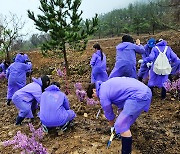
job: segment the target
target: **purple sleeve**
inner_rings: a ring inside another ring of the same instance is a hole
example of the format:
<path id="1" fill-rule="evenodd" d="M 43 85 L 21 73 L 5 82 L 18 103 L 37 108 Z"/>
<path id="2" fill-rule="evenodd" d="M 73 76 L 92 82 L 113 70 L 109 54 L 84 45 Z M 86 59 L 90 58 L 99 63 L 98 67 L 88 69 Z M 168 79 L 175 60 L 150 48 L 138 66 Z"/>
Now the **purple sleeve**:
<path id="1" fill-rule="evenodd" d="M 177 55 L 173 52 L 173 51 L 169 46 L 168 50 L 170 50 L 170 54 L 171 52 L 170 57 L 171 62 L 173 62 L 173 63 L 177 61 L 178 59 Z"/>
<path id="2" fill-rule="evenodd" d="M 63 105 L 66 110 L 69 110 L 70 108 L 68 99 L 66 95 L 65 94 L 64 99 Z"/>
<path id="3" fill-rule="evenodd" d="M 104 112 L 105 118 L 106 116 L 106 119 L 110 121 L 115 119 L 115 114 L 114 114 L 111 102 L 107 99 L 100 99 L 101 105 Z"/>
<path id="4" fill-rule="evenodd" d="M 32 94 L 37 102 L 40 103 L 40 99 L 41 97 L 42 91 L 37 91 L 33 93 Z"/>
<path id="5" fill-rule="evenodd" d="M 134 45 L 135 50 L 136 52 L 141 54 L 145 53 L 145 50 L 143 45 Z"/>
<path id="6" fill-rule="evenodd" d="M 92 66 L 94 66 L 97 58 L 96 54 L 94 53 L 91 59 L 90 64 Z"/>
<path id="7" fill-rule="evenodd" d="M 155 49 L 156 51 L 155 46 L 151 51 L 150 55 L 148 56 L 150 57 L 146 57 L 144 60 L 145 63 L 149 62 L 154 61 L 155 57 Z"/>

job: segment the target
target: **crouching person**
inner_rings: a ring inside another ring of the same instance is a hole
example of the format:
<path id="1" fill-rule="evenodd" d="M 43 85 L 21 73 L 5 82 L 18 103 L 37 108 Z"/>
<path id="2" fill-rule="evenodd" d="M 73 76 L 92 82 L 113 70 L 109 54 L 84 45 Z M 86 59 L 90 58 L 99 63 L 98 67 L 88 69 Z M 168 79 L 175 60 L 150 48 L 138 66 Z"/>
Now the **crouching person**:
<path id="1" fill-rule="evenodd" d="M 90 98 L 97 98 L 99 99 L 106 118 L 109 122 L 110 127 L 115 128 L 115 130 L 116 134 L 120 134 L 121 135 L 122 143 L 122 154 L 130 154 L 132 150 L 132 135 L 130 130 L 130 126 L 134 123 L 136 119 L 140 116 L 141 112 L 146 111 L 146 112 L 149 110 L 151 101 L 152 95 L 150 88 L 148 87 L 143 83 L 133 78 L 123 77 L 115 77 L 110 79 L 103 83 L 99 81 L 94 84 L 89 85 L 88 89 L 87 90 L 87 96 Z M 116 117 L 115 113 L 113 111 L 112 104 L 116 106 L 120 109 L 122 110 L 115 121 L 115 117 Z"/>
<path id="2" fill-rule="evenodd" d="M 50 80 L 48 76 L 42 76 L 42 77 L 37 79 L 33 78 L 32 77 L 33 82 L 27 85 L 21 89 L 15 92 L 12 98 L 13 103 L 14 103 L 17 109 L 19 109 L 19 113 L 16 119 L 16 125 L 20 125 L 24 118 L 33 118 L 33 114 L 35 111 L 37 107 L 37 103 L 41 103 L 40 102 L 41 95 L 44 90 L 44 89 L 48 87 L 50 83 Z"/>
<path id="3" fill-rule="evenodd" d="M 60 91 L 60 84 L 57 82 L 53 82 L 50 86 L 46 88 L 41 97 L 40 106 L 40 115 L 39 113 L 40 120 L 43 126 L 44 131 L 48 132 L 49 129 L 54 129 L 52 128 L 67 126 L 76 116 L 75 112 L 72 110 L 70 108 L 69 102 L 67 97 L 64 93 Z"/>

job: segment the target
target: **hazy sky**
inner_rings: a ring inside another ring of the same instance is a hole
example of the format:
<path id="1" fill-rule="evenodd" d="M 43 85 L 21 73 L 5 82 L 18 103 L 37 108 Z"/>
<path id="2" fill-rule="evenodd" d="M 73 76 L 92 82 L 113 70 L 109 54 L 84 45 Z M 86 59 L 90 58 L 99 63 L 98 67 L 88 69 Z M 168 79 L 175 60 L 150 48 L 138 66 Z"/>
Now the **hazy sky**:
<path id="1" fill-rule="evenodd" d="M 20 17 L 22 16 L 22 20 L 26 22 L 25 26 L 23 30 L 25 32 L 31 33 L 35 33 L 39 31 L 35 30 L 35 27 L 32 20 L 27 17 L 27 11 L 28 9 L 35 12 L 35 14 L 41 13 L 40 12 L 38 8 L 40 5 L 39 0 L 1 0 L 0 7 L 0 14 L 9 16 L 9 12 L 16 14 Z M 94 17 L 95 13 L 101 14 L 102 13 L 106 13 L 113 10 L 113 9 L 122 8 L 128 6 L 128 4 L 136 1 L 138 0 L 82 0 L 82 5 L 81 3 L 80 10 L 84 11 L 83 12 L 82 16 L 84 18 L 82 19 Z"/>

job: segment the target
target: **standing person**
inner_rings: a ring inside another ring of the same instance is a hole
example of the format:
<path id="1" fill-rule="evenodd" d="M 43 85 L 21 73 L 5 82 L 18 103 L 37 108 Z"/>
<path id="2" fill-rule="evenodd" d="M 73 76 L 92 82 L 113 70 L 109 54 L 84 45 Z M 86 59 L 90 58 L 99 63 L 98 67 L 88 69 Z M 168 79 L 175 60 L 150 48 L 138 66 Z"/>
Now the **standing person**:
<path id="1" fill-rule="evenodd" d="M 114 77 L 102 83 L 101 82 L 97 82 L 93 84 L 90 84 L 87 90 L 87 96 L 90 98 L 94 98 L 94 99 L 98 98 L 100 101 L 101 106 L 104 112 L 106 118 L 109 122 L 109 126 L 113 128 L 114 126 L 116 134 L 120 134 L 122 138 L 122 154 L 130 154 L 132 150 L 132 135 L 130 130 L 130 126 L 133 124 L 143 111 L 147 112 L 149 110 L 151 101 L 152 95 L 150 88 L 143 83 L 133 78 L 125 77 Z M 119 107 L 117 108 L 122 110 L 116 120 L 115 122 L 115 118 L 116 116 L 113 111 L 112 105 Z"/>
<path id="2" fill-rule="evenodd" d="M 147 56 L 144 60 L 144 63 L 152 62 L 152 66 L 150 70 L 150 77 L 148 83 L 148 85 L 151 89 L 153 93 L 153 87 L 155 87 L 155 86 L 159 88 L 161 88 L 161 99 L 165 99 L 166 97 L 166 90 L 163 85 L 163 84 L 168 78 L 168 74 L 166 75 L 160 75 L 155 73 L 153 67 L 154 69 L 154 64 L 157 58 L 161 51 L 162 52 L 167 52 L 165 53 L 168 60 L 169 61 L 173 62 L 171 63 L 177 62 L 178 58 L 176 54 L 175 54 L 171 48 L 172 47 L 167 46 L 167 42 L 166 41 L 161 39 L 151 51 L 151 53 L 148 58 Z"/>
<path id="3" fill-rule="evenodd" d="M 0 79 L 2 79 L 6 77 L 6 72 L 10 64 L 11 63 L 7 60 L 6 60 L 0 64 Z"/>
<path id="4" fill-rule="evenodd" d="M 145 63 L 141 63 L 141 64 L 138 74 L 138 80 L 141 81 L 144 79 L 145 81 L 148 77 L 149 73 L 149 71 L 151 67 L 146 65 Z M 144 47 L 145 51 L 146 52 L 142 54 L 142 60 L 149 56 L 153 47 L 155 46 L 156 42 L 156 40 L 154 38 L 150 38 L 152 39 L 149 39 L 147 43 Z"/>
<path id="5" fill-rule="evenodd" d="M 67 97 L 60 89 L 60 84 L 57 82 L 53 82 L 50 86 L 46 88 L 41 97 L 40 107 L 40 111 L 39 116 L 42 123 L 45 128 L 46 126 L 46 129 L 56 127 L 62 126 L 66 124 L 67 122 L 71 122 L 75 117 L 76 115 L 74 111 L 70 109 L 70 107 L 69 102 Z"/>
<path id="6" fill-rule="evenodd" d="M 141 44 L 140 46 L 140 40 L 138 39 L 136 40 L 136 44 L 134 44 L 133 39 L 132 37 L 128 35 L 124 35 L 122 38 L 122 43 L 121 43 L 117 46 L 116 47 L 116 62 L 114 67 L 112 71 L 109 76 L 109 78 L 117 77 L 121 77 L 123 76 L 128 77 L 137 78 L 136 67 L 136 53 L 140 53 L 141 54 L 145 52 L 144 48 Z"/>
<path id="7" fill-rule="evenodd" d="M 20 125 L 24 118 L 33 118 L 33 114 L 35 111 L 37 107 L 37 103 L 40 103 L 40 100 L 42 92 L 46 89 L 45 88 L 49 86 L 50 82 L 50 80 L 48 76 L 42 76 L 42 77 L 37 79 L 33 78 L 32 77 L 33 82 L 27 85 L 19 90 L 15 92 L 12 98 L 12 100 L 15 105 L 18 110 L 19 108 L 19 113 L 16 119 L 16 125 Z"/>
<path id="8" fill-rule="evenodd" d="M 179 56 L 177 60 L 177 61 L 173 63 L 171 63 L 172 70 L 169 76 L 168 77 L 171 82 L 173 80 L 173 76 L 175 76 L 179 74 L 180 74 L 180 61 Z"/>
<path id="9" fill-rule="evenodd" d="M 7 94 L 7 105 L 10 105 L 11 100 L 13 95 L 16 91 L 20 89 L 26 85 L 26 72 L 27 72 L 32 68 L 32 64 L 28 65 L 30 64 L 25 64 L 24 61 L 24 55 L 21 54 L 17 54 L 15 60 L 15 62 L 10 65 L 7 70 L 8 85 Z"/>
<path id="10" fill-rule="evenodd" d="M 91 77 L 91 83 L 95 83 L 97 81 L 103 81 L 103 82 L 107 80 L 108 79 L 108 75 L 106 69 L 106 57 L 104 53 L 103 53 L 101 48 L 99 44 L 94 44 L 96 45 L 93 45 L 94 50 L 95 48 L 95 53 L 93 55 L 91 59 L 90 64 L 92 68 Z"/>

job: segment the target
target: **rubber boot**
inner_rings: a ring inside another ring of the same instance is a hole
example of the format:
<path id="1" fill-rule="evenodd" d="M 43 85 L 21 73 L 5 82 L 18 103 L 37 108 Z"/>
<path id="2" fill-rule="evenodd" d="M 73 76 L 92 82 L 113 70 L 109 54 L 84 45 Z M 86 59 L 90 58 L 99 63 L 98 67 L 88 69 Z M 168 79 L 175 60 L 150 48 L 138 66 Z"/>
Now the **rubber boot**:
<path id="1" fill-rule="evenodd" d="M 166 97 L 166 90 L 163 86 L 161 90 L 161 98 L 163 101 Z"/>
<path id="2" fill-rule="evenodd" d="M 16 121 L 16 125 L 21 125 L 21 123 L 24 119 L 26 117 L 23 117 L 17 116 Z"/>
<path id="3" fill-rule="evenodd" d="M 132 148 L 132 137 L 122 137 L 122 154 L 131 154 Z"/>
<path id="4" fill-rule="evenodd" d="M 7 99 L 7 105 L 10 106 L 10 103 L 12 99 Z"/>

